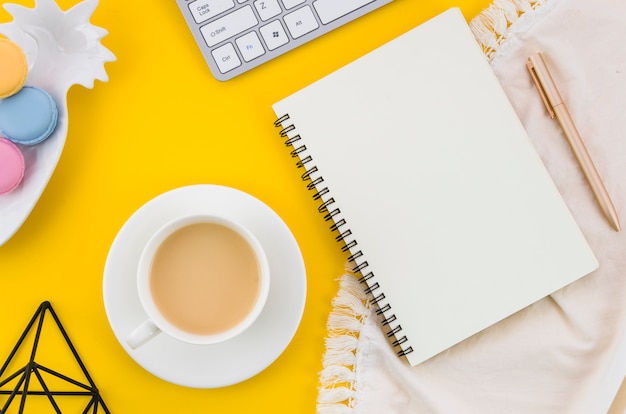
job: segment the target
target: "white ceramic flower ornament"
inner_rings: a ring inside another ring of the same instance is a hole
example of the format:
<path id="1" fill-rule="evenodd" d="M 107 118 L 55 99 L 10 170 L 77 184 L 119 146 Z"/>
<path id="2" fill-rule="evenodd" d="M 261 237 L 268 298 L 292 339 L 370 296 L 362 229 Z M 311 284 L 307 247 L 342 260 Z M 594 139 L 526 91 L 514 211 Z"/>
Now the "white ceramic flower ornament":
<path id="1" fill-rule="evenodd" d="M 40 144 L 28 147 L 21 147 L 26 163 L 26 169 L 23 181 L 19 188 L 8 194 L 0 196 L 0 246 L 6 242 L 19 228 L 29 215 L 45 188 L 57 164 L 63 149 L 68 129 L 67 92 L 73 85 L 78 84 L 91 89 L 96 79 L 104 82 L 108 80 L 104 64 L 115 60 L 115 56 L 99 42 L 108 32 L 88 22 L 98 4 L 98 0 L 85 0 L 65 12 L 52 0 L 36 0 L 33 9 L 14 4 L 5 4 L 4 8 L 14 17 L 11 22 L 0 24 L 0 33 L 21 47 L 27 58 L 29 70 L 26 85 L 36 86 L 45 90 L 52 96 L 59 110 L 58 122 L 55 130 L 49 138 Z"/>

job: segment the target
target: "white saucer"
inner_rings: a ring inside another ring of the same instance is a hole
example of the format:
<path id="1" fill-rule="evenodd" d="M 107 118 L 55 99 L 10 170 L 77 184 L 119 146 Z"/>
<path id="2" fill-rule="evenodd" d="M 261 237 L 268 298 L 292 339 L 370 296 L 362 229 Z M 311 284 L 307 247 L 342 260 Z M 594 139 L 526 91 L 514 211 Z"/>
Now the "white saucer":
<path id="1" fill-rule="evenodd" d="M 299 325 L 303 313 L 306 294 L 306 277 L 303 259 L 296 241 L 289 229 L 279 216 L 260 200 L 238 190 L 217 185 L 194 185 L 169 191 L 150 201 L 133 214 L 120 230 L 111 247 L 104 270 L 103 290 L 105 309 L 114 334 L 124 349 L 138 364 L 159 378 L 183 386 L 198 388 L 216 388 L 235 384 L 256 375 L 275 361 L 290 343 Z M 266 306 L 254 325 L 238 337 L 217 345 L 192 345 L 181 342 L 163 333 L 134 351 L 126 344 L 125 337 L 147 317 L 140 303 L 137 291 L 135 274 L 142 247 L 153 232 L 180 212 L 199 213 L 219 212 L 240 221 L 252 231 L 264 247 L 270 263 L 271 285 Z"/>

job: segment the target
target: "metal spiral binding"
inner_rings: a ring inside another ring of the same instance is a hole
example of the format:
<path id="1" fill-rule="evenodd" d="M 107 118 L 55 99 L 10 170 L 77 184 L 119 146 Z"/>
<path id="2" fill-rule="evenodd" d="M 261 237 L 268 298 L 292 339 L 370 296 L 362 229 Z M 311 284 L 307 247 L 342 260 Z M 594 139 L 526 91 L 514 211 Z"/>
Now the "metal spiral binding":
<path id="1" fill-rule="evenodd" d="M 354 239 L 350 239 L 352 232 L 347 226 L 347 222 L 341 215 L 341 210 L 335 206 L 335 200 L 331 197 L 325 198 L 331 194 L 329 188 L 324 185 L 324 179 L 322 175 L 315 176 L 319 171 L 313 160 L 312 156 L 307 154 L 307 146 L 300 143 L 302 137 L 298 134 L 290 135 L 297 129 L 293 124 L 282 126 L 291 117 L 286 113 L 274 122 L 275 127 L 281 128 L 280 137 L 285 139 L 285 146 L 293 148 L 290 155 L 298 160 L 296 164 L 297 168 L 303 168 L 304 172 L 301 176 L 302 181 L 307 182 L 307 189 L 316 191 L 313 195 L 313 200 L 322 201 L 318 208 L 319 213 L 324 214 L 324 221 L 333 223 L 330 227 L 330 232 L 337 232 L 336 241 L 344 243 L 342 252 L 355 251 L 359 243 Z M 403 347 L 408 341 L 405 335 L 400 336 L 402 332 L 401 324 L 394 324 L 397 320 L 396 314 L 391 313 L 391 305 L 387 303 L 381 303 L 386 298 L 383 292 L 376 292 L 382 287 L 374 280 L 375 275 L 368 270 L 369 264 L 365 260 L 358 262 L 365 256 L 361 250 L 357 250 L 347 259 L 356 265 L 351 269 L 353 273 L 360 273 L 359 282 L 366 285 L 365 293 L 371 296 L 371 302 L 377 306 L 376 314 L 383 318 L 381 324 L 387 329 L 386 336 L 395 339 L 391 346 L 401 349 L 397 352 L 397 356 L 404 356 L 414 351 L 411 346 Z"/>

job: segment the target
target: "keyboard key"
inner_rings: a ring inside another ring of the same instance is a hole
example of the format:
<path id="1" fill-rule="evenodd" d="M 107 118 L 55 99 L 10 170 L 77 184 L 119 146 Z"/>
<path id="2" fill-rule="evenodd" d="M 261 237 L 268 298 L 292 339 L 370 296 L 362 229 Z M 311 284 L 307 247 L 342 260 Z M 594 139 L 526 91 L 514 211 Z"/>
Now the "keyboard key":
<path id="1" fill-rule="evenodd" d="M 318 0 L 313 2 L 313 4 L 323 24 L 327 24 L 361 7 L 374 1 L 375 0 Z"/>
<path id="2" fill-rule="evenodd" d="M 273 50 L 287 43 L 288 43 L 289 39 L 282 25 L 278 19 L 267 25 L 260 28 L 260 32 L 267 46 L 271 50 Z"/>
<path id="3" fill-rule="evenodd" d="M 309 6 L 305 6 L 289 14 L 284 16 L 284 20 L 290 33 L 294 39 L 302 36 L 318 28 L 319 26 L 312 11 Z"/>
<path id="4" fill-rule="evenodd" d="M 215 49 L 212 52 L 213 57 L 218 65 L 219 69 L 223 74 L 241 65 L 241 61 L 237 55 L 233 45 L 230 43 L 225 44 L 225 45 Z"/>
<path id="5" fill-rule="evenodd" d="M 282 10 L 277 0 L 258 0 L 254 2 L 254 4 L 256 9 L 262 21 L 266 21 L 280 14 Z"/>
<path id="6" fill-rule="evenodd" d="M 251 6 L 245 6 L 204 26 L 200 30 L 208 46 L 214 46 L 223 41 L 237 35 L 254 26 L 258 23 Z"/>
<path id="7" fill-rule="evenodd" d="M 197 0 L 190 3 L 188 6 L 193 16 L 196 23 L 201 23 L 223 12 L 235 7 L 235 4 L 233 0 Z"/>
<path id="8" fill-rule="evenodd" d="M 352 20 L 394 0 L 175 0 L 184 16 L 215 78 L 224 81 L 239 75 L 276 57 L 308 41 L 316 38 Z"/>
<path id="9" fill-rule="evenodd" d="M 258 36 L 255 32 L 251 32 L 235 40 L 239 49 L 244 60 L 248 62 L 264 54 L 265 51 Z"/>
<path id="10" fill-rule="evenodd" d="M 296 6 L 305 2 L 307 0 L 282 0 L 282 2 L 284 6 L 286 9 L 290 9 Z"/>

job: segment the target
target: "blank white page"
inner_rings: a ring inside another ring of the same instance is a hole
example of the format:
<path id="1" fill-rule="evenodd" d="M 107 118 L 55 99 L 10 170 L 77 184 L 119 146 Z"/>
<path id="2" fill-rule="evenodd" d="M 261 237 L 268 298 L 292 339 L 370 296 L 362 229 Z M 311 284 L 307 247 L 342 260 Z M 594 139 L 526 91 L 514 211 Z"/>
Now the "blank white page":
<path id="1" fill-rule="evenodd" d="M 301 156 L 310 155 L 319 172 L 312 177 L 322 176 L 330 192 L 324 199 L 334 198 L 350 231 L 360 250 L 375 277 L 370 283 L 378 282 L 385 297 L 381 304 L 389 303 L 402 328 L 401 336 L 405 335 L 413 351 L 406 356 L 412 366 L 425 360 L 596 269 L 599 265 L 547 172 L 459 10 L 451 9 L 352 63 L 273 105 L 276 116 L 290 115 L 282 126 L 295 125 L 289 136 L 300 135 L 307 149 Z"/>

